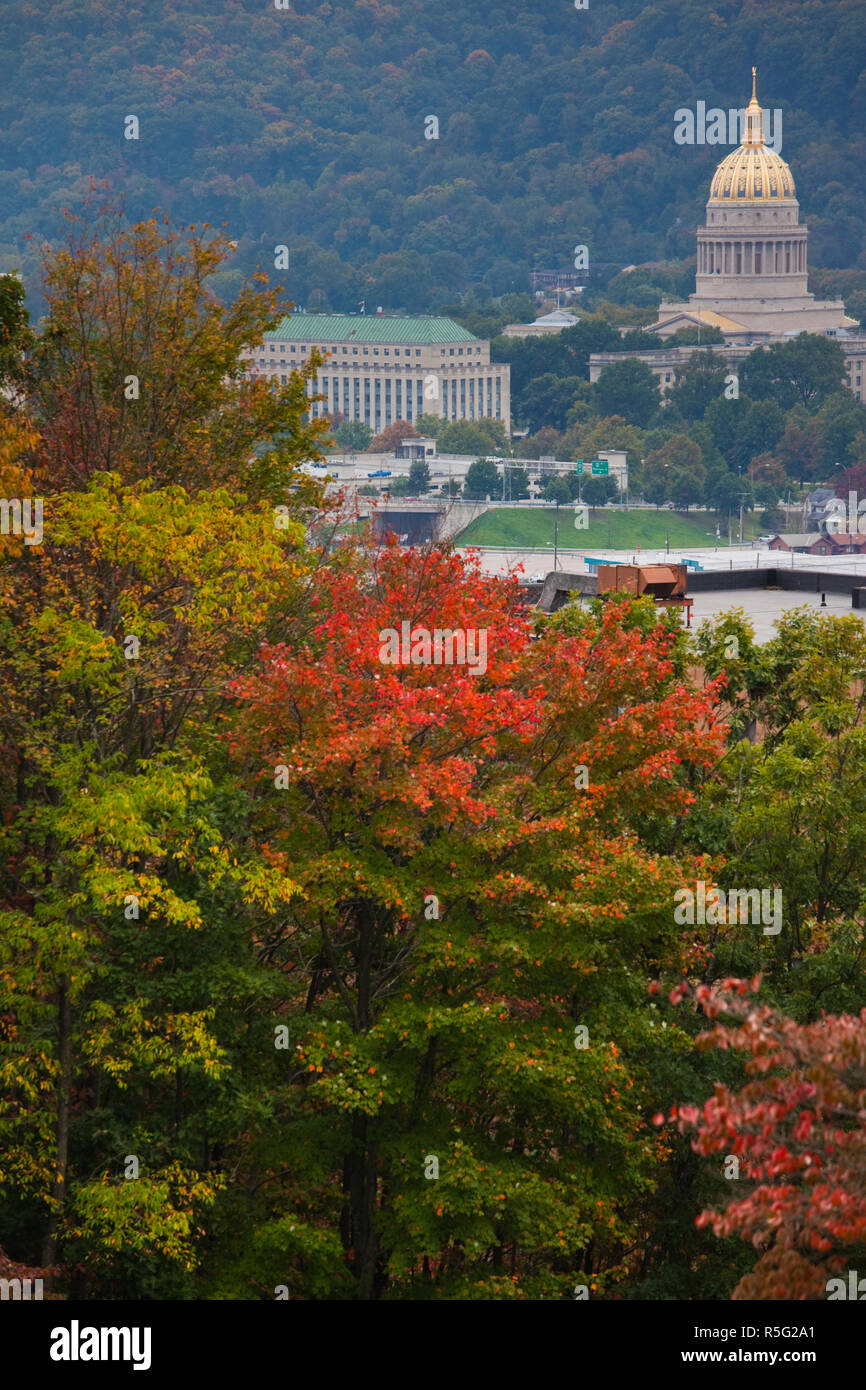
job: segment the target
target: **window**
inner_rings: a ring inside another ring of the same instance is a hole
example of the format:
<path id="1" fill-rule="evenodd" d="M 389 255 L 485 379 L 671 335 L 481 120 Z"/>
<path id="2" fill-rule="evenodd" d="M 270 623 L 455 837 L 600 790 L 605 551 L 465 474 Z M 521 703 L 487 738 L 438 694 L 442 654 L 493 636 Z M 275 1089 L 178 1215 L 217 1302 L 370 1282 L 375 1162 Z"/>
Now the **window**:
<path id="1" fill-rule="evenodd" d="M 452 347 L 449 351 L 449 355 L 454 355 L 455 351 Z"/>
<path id="2" fill-rule="evenodd" d="M 386 348 L 383 351 L 385 356 L 389 356 L 390 354 L 390 350 Z"/>
<path id="3" fill-rule="evenodd" d="M 416 357 L 420 357 L 421 355 L 421 351 L 418 347 L 417 349 L 416 347 L 415 352 Z"/>

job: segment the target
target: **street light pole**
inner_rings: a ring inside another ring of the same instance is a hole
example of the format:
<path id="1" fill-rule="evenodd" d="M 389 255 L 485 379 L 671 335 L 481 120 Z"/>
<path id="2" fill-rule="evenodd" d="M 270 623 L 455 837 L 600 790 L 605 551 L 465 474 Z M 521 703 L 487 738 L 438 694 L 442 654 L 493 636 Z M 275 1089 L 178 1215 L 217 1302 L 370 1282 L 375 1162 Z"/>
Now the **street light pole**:
<path id="1" fill-rule="evenodd" d="M 554 570 L 558 571 L 558 522 L 557 517 L 555 517 L 554 558 Z"/>

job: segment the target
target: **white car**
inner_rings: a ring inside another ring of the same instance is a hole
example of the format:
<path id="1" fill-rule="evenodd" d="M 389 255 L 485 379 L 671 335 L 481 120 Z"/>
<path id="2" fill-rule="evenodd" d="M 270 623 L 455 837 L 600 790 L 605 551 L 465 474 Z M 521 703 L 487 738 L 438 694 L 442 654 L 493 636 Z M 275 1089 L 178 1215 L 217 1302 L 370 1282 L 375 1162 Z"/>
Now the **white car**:
<path id="1" fill-rule="evenodd" d="M 539 583 L 543 584 L 545 581 L 545 573 L 539 572 L 531 576 L 530 583 L 534 584 Z"/>

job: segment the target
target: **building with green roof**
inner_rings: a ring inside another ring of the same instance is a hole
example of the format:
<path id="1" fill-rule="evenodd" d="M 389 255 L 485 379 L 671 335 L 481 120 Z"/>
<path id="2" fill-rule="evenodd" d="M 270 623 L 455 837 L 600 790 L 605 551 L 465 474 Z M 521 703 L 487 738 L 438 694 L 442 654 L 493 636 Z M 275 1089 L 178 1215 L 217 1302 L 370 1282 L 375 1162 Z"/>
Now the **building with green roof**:
<path id="1" fill-rule="evenodd" d="M 489 340 L 479 339 L 449 318 L 430 316 L 298 313 L 283 318 L 276 329 L 266 334 L 261 345 L 248 351 L 252 373 L 287 380 L 291 371 L 304 365 L 314 348 L 327 357 L 308 393 L 325 397 L 323 401 L 311 401 L 312 416 L 332 416 L 339 412 L 345 419 L 364 421 L 376 432 L 398 420 L 414 421 L 421 413 L 435 414 L 448 421 L 488 417 L 500 420 L 510 429 L 510 367 L 504 363 L 491 363 Z"/>

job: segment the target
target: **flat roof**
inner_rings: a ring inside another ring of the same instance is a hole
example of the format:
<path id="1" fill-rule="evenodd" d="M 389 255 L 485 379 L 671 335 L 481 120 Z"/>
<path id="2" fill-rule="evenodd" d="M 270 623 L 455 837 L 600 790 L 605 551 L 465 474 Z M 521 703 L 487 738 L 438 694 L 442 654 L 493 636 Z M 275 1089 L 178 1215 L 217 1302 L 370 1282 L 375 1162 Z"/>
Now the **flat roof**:
<path id="1" fill-rule="evenodd" d="M 704 620 L 718 617 L 735 609 L 741 609 L 752 624 L 757 642 L 762 645 L 777 636 L 776 624 L 783 614 L 801 607 L 821 608 L 821 593 L 802 592 L 763 588 L 748 588 L 740 590 L 699 592 L 693 594 L 691 626 L 693 630 Z M 852 599 L 850 594 L 827 592 L 824 612 L 829 615 L 838 616 L 852 613 Z M 854 610 L 857 617 L 866 616 Z"/>
<path id="2" fill-rule="evenodd" d="M 449 318 L 429 316 L 397 316 L 357 314 L 300 314 L 285 316 L 275 329 L 264 334 L 265 341 L 283 340 L 306 341 L 318 344 L 329 342 L 390 342 L 428 344 L 475 342 L 481 341 L 466 329 Z"/>

